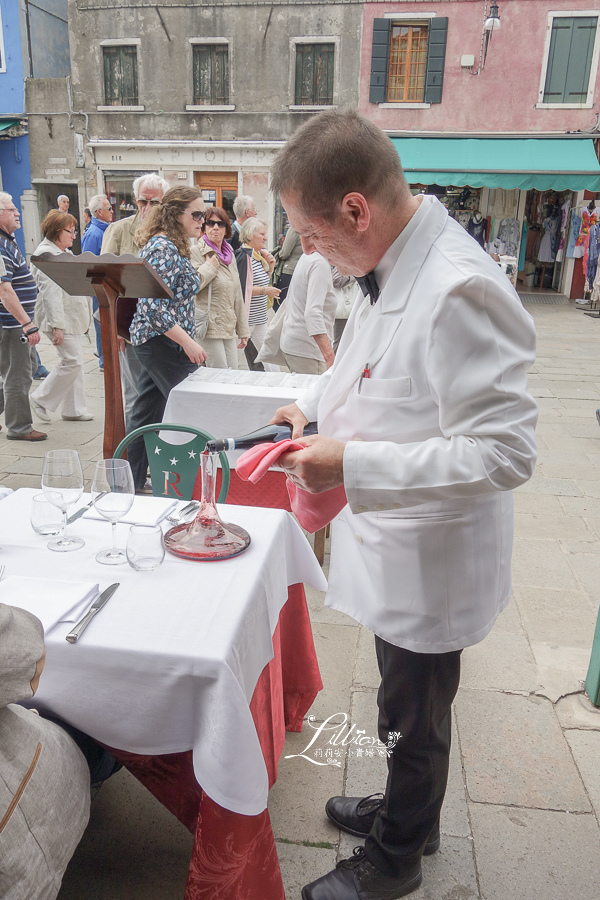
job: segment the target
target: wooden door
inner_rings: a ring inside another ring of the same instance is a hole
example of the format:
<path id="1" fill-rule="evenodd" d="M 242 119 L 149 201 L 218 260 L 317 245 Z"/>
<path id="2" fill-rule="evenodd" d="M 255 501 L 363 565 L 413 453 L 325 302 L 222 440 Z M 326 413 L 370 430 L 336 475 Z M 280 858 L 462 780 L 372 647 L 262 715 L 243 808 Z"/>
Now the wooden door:
<path id="1" fill-rule="evenodd" d="M 234 221 L 233 202 L 237 196 L 238 172 L 226 172 L 212 171 L 210 172 L 194 172 L 195 186 L 202 192 L 206 207 L 217 206 L 225 209 L 231 220 Z"/>

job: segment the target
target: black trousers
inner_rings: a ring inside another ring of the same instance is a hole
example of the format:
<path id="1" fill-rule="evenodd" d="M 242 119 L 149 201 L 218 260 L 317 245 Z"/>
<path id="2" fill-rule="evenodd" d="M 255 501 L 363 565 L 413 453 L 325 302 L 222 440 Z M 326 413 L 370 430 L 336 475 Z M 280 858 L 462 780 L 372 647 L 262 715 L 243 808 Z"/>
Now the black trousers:
<path id="1" fill-rule="evenodd" d="M 402 875 L 411 868 L 420 857 L 429 834 L 438 822 L 447 784 L 451 735 L 451 705 L 459 687 L 461 650 L 440 654 L 420 654 L 397 647 L 376 636 L 375 641 L 379 668 L 382 679 L 378 694 L 379 717 L 378 728 L 380 741 L 387 743 L 390 731 L 401 734 L 388 760 L 388 775 L 384 803 L 365 842 L 366 856 L 379 869 L 389 875 Z"/>
<path id="2" fill-rule="evenodd" d="M 191 362 L 180 345 L 164 335 L 159 335 L 138 346 L 134 346 L 134 351 L 142 367 L 142 371 L 138 384 L 138 394 L 131 414 L 129 431 L 150 424 L 162 422 L 169 391 L 199 367 Z M 132 470 L 136 490 L 142 489 L 145 483 L 148 463 L 143 438 L 139 438 L 128 446 L 128 457 Z"/>

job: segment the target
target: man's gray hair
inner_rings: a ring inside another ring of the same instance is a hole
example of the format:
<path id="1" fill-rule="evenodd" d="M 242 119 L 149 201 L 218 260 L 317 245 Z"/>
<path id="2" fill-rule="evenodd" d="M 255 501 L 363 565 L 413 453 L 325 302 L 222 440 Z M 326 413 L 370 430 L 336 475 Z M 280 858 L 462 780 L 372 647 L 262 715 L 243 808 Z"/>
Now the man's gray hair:
<path id="1" fill-rule="evenodd" d="M 238 221 L 244 216 L 245 212 L 254 206 L 254 201 L 252 197 L 248 195 L 238 195 L 234 201 L 233 206 L 233 210 L 235 217 Z"/>
<path id="2" fill-rule="evenodd" d="M 240 232 L 240 243 L 246 243 L 253 239 L 258 230 L 262 227 L 266 227 L 266 223 L 256 217 L 250 217 L 241 225 Z"/>
<path id="3" fill-rule="evenodd" d="M 105 194 L 99 194 L 92 197 L 88 205 L 92 216 L 95 216 L 96 212 L 102 208 L 102 202 L 108 199 Z"/>
<path id="4" fill-rule="evenodd" d="M 388 136 L 377 126 L 353 110 L 331 109 L 314 116 L 298 129 L 277 155 L 271 170 L 271 192 L 282 195 L 292 194 L 303 213 L 329 219 L 336 218 L 343 197 L 352 192 L 360 193 L 368 200 L 375 200 L 391 209 L 410 197 L 410 190 L 404 176 L 398 153 Z"/>
<path id="5" fill-rule="evenodd" d="M 4 191 L 0 191 L 0 207 L 5 208 L 7 203 L 12 203 L 13 201 L 12 195 Z"/>
<path id="6" fill-rule="evenodd" d="M 164 194 L 170 187 L 168 182 L 156 173 L 148 173 L 135 179 L 132 186 L 133 190 L 134 198 L 138 199 L 140 191 L 144 189 L 160 190 Z"/>
<path id="7" fill-rule="evenodd" d="M 57 199 L 57 203 L 58 203 L 62 200 L 66 200 L 70 202 L 68 196 L 64 194 L 60 194 L 62 195 L 58 195 Z"/>

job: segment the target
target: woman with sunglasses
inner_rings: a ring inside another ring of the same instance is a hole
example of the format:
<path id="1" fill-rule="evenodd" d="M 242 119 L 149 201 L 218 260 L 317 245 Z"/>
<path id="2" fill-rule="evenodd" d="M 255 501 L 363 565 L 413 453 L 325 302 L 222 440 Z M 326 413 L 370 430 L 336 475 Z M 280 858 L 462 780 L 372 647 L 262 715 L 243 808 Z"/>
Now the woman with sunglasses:
<path id="1" fill-rule="evenodd" d="M 232 232 L 229 217 L 223 208 L 212 207 L 207 210 L 202 239 L 192 248 L 191 259 L 201 278 L 202 288 L 196 298 L 197 323 L 199 314 L 208 312 L 209 322 L 203 346 L 207 354 L 207 365 L 216 368 L 238 368 L 238 349 L 245 348 L 249 334 L 248 322 L 235 258 L 228 240 Z"/>
<path id="2" fill-rule="evenodd" d="M 173 298 L 139 298 L 130 328 L 131 342 L 142 369 L 138 385 L 138 394 L 131 415 L 129 430 L 161 421 L 169 392 L 206 360 L 206 352 L 195 340 L 195 296 L 200 288 L 200 279 L 190 260 L 190 238 L 201 238 L 204 219 L 204 203 L 199 190 L 186 186 L 168 189 L 160 203 L 146 215 L 136 235 L 136 242 L 140 248 L 140 257 L 148 261 L 173 292 Z M 147 459 L 142 438 L 128 447 L 128 457 L 133 473 L 136 490 L 143 491 L 147 469 Z"/>
<path id="3" fill-rule="evenodd" d="M 63 419 L 71 421 L 90 421 L 93 417 L 88 413 L 85 391 L 84 364 L 82 349 L 82 338 L 92 327 L 92 298 L 70 295 L 32 264 L 31 269 L 38 288 L 38 296 L 35 309 L 35 323 L 54 345 L 59 357 L 58 363 L 30 396 L 30 402 L 36 417 L 46 424 L 52 421 L 49 413 L 61 409 Z M 69 252 L 77 233 L 75 216 L 55 209 L 50 211 L 41 223 L 41 231 L 44 238 L 35 250 L 35 254 L 49 253 L 53 255 Z"/>

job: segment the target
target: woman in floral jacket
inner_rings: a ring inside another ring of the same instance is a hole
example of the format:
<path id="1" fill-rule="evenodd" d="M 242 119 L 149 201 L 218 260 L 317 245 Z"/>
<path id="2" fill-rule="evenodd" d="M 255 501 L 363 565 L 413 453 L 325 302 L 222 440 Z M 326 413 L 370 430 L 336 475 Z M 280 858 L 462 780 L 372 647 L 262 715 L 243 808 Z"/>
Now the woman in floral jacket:
<path id="1" fill-rule="evenodd" d="M 139 298 L 130 329 L 131 342 L 142 369 L 137 398 L 131 415 L 130 430 L 161 421 L 170 390 L 182 381 L 206 359 L 206 352 L 195 340 L 195 296 L 200 288 L 200 279 L 190 260 L 190 237 L 200 238 L 204 219 L 204 203 L 200 192 L 193 187 L 184 186 L 170 189 L 165 194 L 161 203 L 150 212 L 136 235 L 141 257 L 148 261 L 173 292 L 173 298 Z M 145 486 L 147 459 L 142 438 L 129 445 L 128 456 L 132 468 L 136 490 L 141 491 Z"/>

